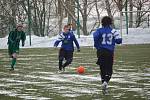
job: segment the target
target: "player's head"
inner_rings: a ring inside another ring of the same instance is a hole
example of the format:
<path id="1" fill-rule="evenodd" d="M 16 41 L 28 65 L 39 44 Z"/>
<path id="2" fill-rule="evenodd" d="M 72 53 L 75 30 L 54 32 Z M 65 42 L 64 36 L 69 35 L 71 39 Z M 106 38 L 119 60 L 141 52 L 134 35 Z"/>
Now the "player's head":
<path id="1" fill-rule="evenodd" d="M 68 25 L 67 23 L 69 30 L 71 30 L 72 26 L 73 25 L 69 23 Z"/>
<path id="2" fill-rule="evenodd" d="M 69 31 L 68 25 L 65 25 L 63 29 L 64 31 L 64 33 L 68 33 Z"/>
<path id="3" fill-rule="evenodd" d="M 103 27 L 109 26 L 112 25 L 112 19 L 108 16 L 104 16 L 101 21 Z"/>

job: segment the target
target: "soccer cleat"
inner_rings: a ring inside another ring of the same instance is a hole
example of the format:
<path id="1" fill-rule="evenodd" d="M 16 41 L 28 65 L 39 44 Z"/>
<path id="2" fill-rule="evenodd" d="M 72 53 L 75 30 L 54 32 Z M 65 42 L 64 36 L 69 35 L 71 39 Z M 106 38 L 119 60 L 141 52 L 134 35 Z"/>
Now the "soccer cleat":
<path id="1" fill-rule="evenodd" d="M 15 68 L 11 67 L 10 71 L 13 71 L 14 69 Z"/>
<path id="2" fill-rule="evenodd" d="M 62 70 L 58 70 L 57 74 L 58 72 L 58 74 L 64 72 Z"/>
<path id="3" fill-rule="evenodd" d="M 63 71 L 64 73 L 65 71 L 65 67 L 62 67 Z"/>
<path id="4" fill-rule="evenodd" d="M 107 94 L 108 92 L 108 84 L 105 80 L 102 85 L 102 90 L 103 94 Z"/>

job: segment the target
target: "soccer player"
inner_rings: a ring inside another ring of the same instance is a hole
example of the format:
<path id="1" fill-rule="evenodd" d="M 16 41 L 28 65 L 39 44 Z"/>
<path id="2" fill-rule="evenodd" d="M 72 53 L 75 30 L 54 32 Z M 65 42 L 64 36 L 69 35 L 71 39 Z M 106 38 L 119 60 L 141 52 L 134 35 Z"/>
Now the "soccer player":
<path id="1" fill-rule="evenodd" d="M 9 34 L 8 41 L 7 45 L 8 43 L 8 52 L 11 59 L 12 57 L 11 65 L 11 69 L 9 70 L 14 70 L 14 65 L 16 64 L 17 54 L 19 54 L 19 50 L 20 40 L 22 40 L 22 46 L 24 46 L 26 37 L 25 32 L 23 32 L 22 28 L 23 30 L 23 27 L 20 23 L 19 26 L 18 24 L 16 28 L 13 32 L 12 30 Z"/>
<path id="2" fill-rule="evenodd" d="M 114 55 L 115 44 L 118 43 L 116 44 L 120 44 L 122 43 L 122 39 L 120 33 L 119 33 L 114 29 L 111 27 L 112 23 L 112 19 L 110 17 L 106 16 L 104 17 L 103 17 L 101 21 L 102 25 L 102 27 L 97 29 L 93 34 L 94 42 L 94 46 L 97 50 L 97 56 L 98 60 L 97 60 L 96 64 L 100 66 L 100 72 L 102 84 L 102 87 L 103 93 L 109 92 L 107 90 L 109 81 L 110 81 L 112 74 L 113 59 Z"/>
<path id="3" fill-rule="evenodd" d="M 58 40 L 55 41 L 54 46 L 55 47 L 57 47 L 58 46 L 60 42 L 62 42 L 61 47 L 59 51 L 59 71 L 63 71 L 61 70 L 65 71 L 65 67 L 69 65 L 69 63 L 70 65 L 73 59 L 74 46 L 73 43 L 74 42 L 77 48 L 77 51 L 80 52 L 80 49 L 79 44 L 76 38 L 73 33 L 69 31 L 69 29 L 68 25 L 65 25 L 63 29 L 63 32 L 59 33 L 59 37 Z M 65 59 L 66 61 L 63 65 L 63 61 Z"/>

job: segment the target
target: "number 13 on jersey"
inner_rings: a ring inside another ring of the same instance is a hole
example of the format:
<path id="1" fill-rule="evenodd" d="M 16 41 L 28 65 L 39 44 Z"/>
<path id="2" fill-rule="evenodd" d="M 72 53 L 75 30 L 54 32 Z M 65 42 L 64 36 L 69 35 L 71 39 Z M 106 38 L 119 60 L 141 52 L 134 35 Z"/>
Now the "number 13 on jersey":
<path id="1" fill-rule="evenodd" d="M 113 36 L 112 33 L 107 33 L 109 34 L 104 33 L 102 36 L 102 44 L 105 45 L 111 45 L 112 43 Z"/>

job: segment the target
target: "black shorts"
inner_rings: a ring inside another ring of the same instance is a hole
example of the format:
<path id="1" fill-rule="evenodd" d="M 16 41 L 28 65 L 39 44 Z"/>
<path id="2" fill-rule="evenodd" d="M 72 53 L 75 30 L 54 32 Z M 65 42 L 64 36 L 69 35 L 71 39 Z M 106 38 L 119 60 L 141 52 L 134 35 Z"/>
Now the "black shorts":
<path id="1" fill-rule="evenodd" d="M 114 55 L 113 51 L 112 51 L 105 49 L 100 49 L 102 50 L 97 50 L 97 59 L 98 57 L 97 64 L 98 64 L 100 68 L 100 72 L 102 81 L 103 84 L 104 81 L 109 82 L 110 79 L 112 75 L 113 71 L 113 55 Z"/>
<path id="2" fill-rule="evenodd" d="M 73 51 L 66 50 L 65 51 L 62 47 L 59 52 L 59 58 L 60 60 L 65 58 L 65 60 L 67 60 L 71 59 L 72 61 L 73 57 Z"/>
<path id="3" fill-rule="evenodd" d="M 98 59 L 96 64 L 107 67 L 109 66 L 110 67 L 114 66 L 113 65 L 113 58 L 114 54 L 113 51 L 107 50 L 108 49 L 103 49 L 101 50 L 97 50 L 97 57 Z"/>

